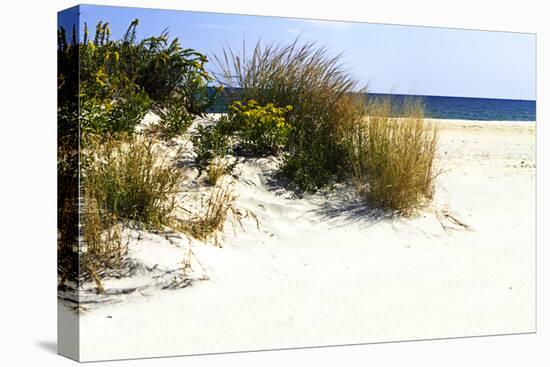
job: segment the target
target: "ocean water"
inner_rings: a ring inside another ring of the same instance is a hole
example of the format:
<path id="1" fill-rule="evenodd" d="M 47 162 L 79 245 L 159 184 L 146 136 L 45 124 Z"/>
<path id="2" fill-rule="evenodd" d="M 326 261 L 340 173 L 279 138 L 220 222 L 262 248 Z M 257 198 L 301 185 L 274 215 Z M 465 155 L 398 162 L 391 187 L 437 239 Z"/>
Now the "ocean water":
<path id="1" fill-rule="evenodd" d="M 366 98 L 390 98 L 398 104 L 409 98 L 416 100 L 420 100 L 424 106 L 425 117 L 429 118 L 442 119 L 479 120 L 488 121 L 536 121 L 536 101 L 530 100 L 493 99 L 485 98 L 452 97 L 440 96 L 403 95 L 397 94 L 378 94 L 372 93 Z M 209 110 L 209 112 L 226 112 L 228 99 L 224 96 L 220 96 L 214 105 Z M 230 92 L 238 96 L 239 90 L 235 88 L 231 88 Z"/>
<path id="2" fill-rule="evenodd" d="M 454 97 L 434 96 L 415 96 L 393 95 L 372 94 L 369 96 L 380 97 L 388 97 L 395 100 L 401 101 L 407 98 L 418 98 L 423 102 L 425 115 L 427 118 L 443 119 L 479 120 L 488 121 L 536 121 L 536 101 L 528 100 L 495 99 L 481 98 Z"/>

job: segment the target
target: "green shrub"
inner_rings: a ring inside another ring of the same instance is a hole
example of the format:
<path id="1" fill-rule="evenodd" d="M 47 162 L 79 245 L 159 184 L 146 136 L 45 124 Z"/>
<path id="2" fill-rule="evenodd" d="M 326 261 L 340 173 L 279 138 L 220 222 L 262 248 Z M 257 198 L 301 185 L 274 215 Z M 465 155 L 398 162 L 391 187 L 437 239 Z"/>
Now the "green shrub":
<path id="1" fill-rule="evenodd" d="M 261 105 L 273 104 L 277 106 L 291 105 L 293 109 L 288 113 L 286 121 L 294 128 L 288 139 L 288 153 L 282 167 L 282 172 L 303 189 L 312 191 L 328 183 L 335 176 L 342 175 L 345 170 L 345 150 L 341 143 L 341 127 L 349 113 L 337 108 L 341 98 L 353 92 L 357 84 L 341 64 L 341 55 L 331 56 L 326 48 L 318 47 L 315 43 L 307 42 L 300 46 L 297 40 L 286 46 L 270 44 L 264 47 L 258 42 L 252 53 L 248 54 L 245 50 L 237 53 L 230 49 L 225 49 L 222 56 L 215 57 L 221 71 L 219 78 L 221 83 L 228 86 L 240 88 L 239 94 L 230 98 L 246 100 L 253 99 Z"/>
<path id="2" fill-rule="evenodd" d="M 176 103 L 172 103 L 159 113 L 160 117 L 159 125 L 161 132 L 164 137 L 171 138 L 182 134 L 186 132 L 191 125 L 193 121 L 193 116 L 186 111 L 182 104 Z"/>
<path id="3" fill-rule="evenodd" d="M 195 154 L 196 154 L 195 161 L 200 171 L 201 171 L 207 168 L 213 159 L 225 157 L 229 153 L 232 151 L 232 142 L 230 137 L 232 132 L 232 128 L 228 119 L 220 119 L 219 121 L 206 125 L 198 125 L 196 130 L 191 137 Z"/>
<path id="4" fill-rule="evenodd" d="M 334 170 L 327 169 L 328 160 L 329 156 L 321 159 L 315 159 L 315 157 L 322 157 L 325 153 L 320 145 L 312 145 L 306 147 L 293 153 L 288 153 L 284 155 L 283 163 L 278 173 L 285 178 L 290 179 L 292 183 L 296 184 L 298 188 L 306 192 L 314 192 L 318 189 L 325 186 L 333 179 L 335 174 Z M 341 163 L 339 159 L 334 159 L 334 165 L 340 165 Z"/>
<path id="5" fill-rule="evenodd" d="M 407 101 L 401 106 L 388 100 L 370 102 L 366 107 L 366 117 L 358 120 L 346 130 L 345 139 L 347 154 L 355 184 L 371 205 L 377 207 L 407 215 L 417 207 L 428 202 L 433 195 L 436 172 L 434 168 L 434 160 L 438 139 L 438 129 L 424 120 L 422 104 L 417 101 Z"/>
<path id="6" fill-rule="evenodd" d="M 96 28 L 94 39 L 90 40 L 87 26 L 85 26 L 83 40 L 79 47 L 79 59 L 80 77 L 79 81 L 80 97 L 80 127 L 82 132 L 96 134 L 122 132 L 129 134 L 133 133 L 135 127 L 145 115 L 152 105 L 152 100 L 144 90 L 136 82 L 136 76 L 132 74 L 127 74 L 124 65 L 124 59 L 127 55 L 127 49 L 131 46 L 121 47 L 121 43 L 110 39 L 109 23 L 99 22 Z"/>
<path id="7" fill-rule="evenodd" d="M 110 261 L 120 248 L 117 238 L 119 219 L 128 219 L 141 222 L 150 228 L 168 224 L 175 204 L 173 195 L 178 188 L 179 172 L 168 165 L 164 165 L 152 142 L 147 144 L 142 138 L 133 138 L 135 127 L 151 109 L 161 115 L 161 127 L 167 136 L 174 136 L 187 130 L 194 116 L 202 115 L 216 96 L 208 92 L 207 85 L 212 78 L 204 67 L 208 61 L 204 55 L 192 49 L 182 47 L 178 39 L 169 42 L 167 33 L 139 40 L 135 37 L 138 20 L 134 20 L 121 40 L 112 40 L 108 23 L 99 22 L 92 37 L 86 24 L 80 43 L 74 26 L 70 43 L 64 28 L 58 30 L 58 252 L 61 284 L 68 279 L 79 281 L 81 276 L 91 276 L 98 282 L 98 274 L 120 262 L 120 255 L 115 262 Z M 84 240 L 89 247 L 86 256 L 79 252 L 81 214 L 84 227 Z M 84 211 L 79 211 L 82 200 L 86 201 Z"/>
<path id="8" fill-rule="evenodd" d="M 122 41 L 122 51 L 121 58 L 128 61 L 126 67 L 127 73 L 136 73 L 136 82 L 150 97 L 156 110 L 162 109 L 166 106 L 176 102 L 191 115 L 203 115 L 206 108 L 213 104 L 217 94 L 210 94 L 207 88 L 208 82 L 213 81 L 212 77 L 205 67 L 209 59 L 203 54 L 191 48 L 183 48 L 181 43 L 177 37 L 169 43 L 168 32 L 164 31 L 160 36 L 147 38 L 139 42 L 136 41 L 135 33 L 138 23 L 136 19 L 130 26 Z M 125 57 L 128 53 L 130 57 Z"/>
<path id="9" fill-rule="evenodd" d="M 66 31 L 62 26 L 58 31 L 57 68 L 58 68 L 57 83 L 57 93 L 58 105 L 57 109 L 58 131 L 58 137 L 77 137 L 79 128 L 78 124 L 79 114 L 79 110 L 78 106 L 79 100 L 79 44 L 77 43 L 76 26 L 73 26 L 72 35 L 72 42 L 67 42 L 67 36 Z"/>
<path id="10" fill-rule="evenodd" d="M 138 92 L 127 95 L 126 99 L 114 101 L 102 101 L 97 98 L 83 95 L 81 99 L 80 125 L 83 133 L 102 134 L 124 132 L 131 135 L 135 130 L 135 126 L 140 123 L 150 107 L 150 101 L 147 95 L 143 93 Z"/>
<path id="11" fill-rule="evenodd" d="M 202 115 L 207 107 L 213 103 L 217 95 L 208 92 L 207 83 L 213 79 L 204 67 L 208 61 L 206 56 L 190 48 L 184 49 L 177 38 L 169 42 L 167 31 L 156 37 L 149 37 L 139 41 L 135 38 L 138 21 L 134 20 L 121 40 L 111 40 L 109 23 L 98 22 L 92 38 L 85 23 L 82 42 L 67 44 L 65 30 L 61 27 L 58 33 L 58 61 L 59 127 L 63 132 L 76 131 L 79 126 L 71 126 L 79 122 L 83 133 L 114 133 L 118 132 L 133 133 L 135 127 L 150 109 L 164 116 L 164 126 L 168 135 L 177 134 L 185 130 L 193 116 Z M 80 122 L 65 117 L 68 103 L 78 103 L 75 99 L 75 95 L 79 95 Z"/>
<path id="12" fill-rule="evenodd" d="M 288 138 L 291 131 L 291 127 L 285 119 L 285 115 L 292 110 L 292 106 L 278 107 L 271 103 L 264 106 L 259 105 L 255 100 L 250 100 L 244 104 L 239 101 L 234 102 L 229 108 L 229 113 L 228 117 L 222 116 L 230 121 L 233 132 L 239 138 L 239 142 L 242 147 L 254 154 L 274 153 L 278 152 L 281 148 L 287 145 Z"/>

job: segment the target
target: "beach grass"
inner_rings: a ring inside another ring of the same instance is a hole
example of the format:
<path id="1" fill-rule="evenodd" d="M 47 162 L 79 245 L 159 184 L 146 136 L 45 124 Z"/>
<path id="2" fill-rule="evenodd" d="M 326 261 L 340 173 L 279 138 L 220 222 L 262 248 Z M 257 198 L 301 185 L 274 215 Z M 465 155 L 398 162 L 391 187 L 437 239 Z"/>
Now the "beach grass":
<path id="1" fill-rule="evenodd" d="M 204 116 L 204 109 L 211 101 L 205 93 L 207 83 L 212 80 L 205 68 L 208 59 L 197 51 L 181 48 L 177 41 L 168 44 L 167 33 L 138 43 L 135 38 L 137 21 L 133 21 L 122 41 L 110 41 L 108 26 L 99 22 L 94 41 L 83 44 L 81 65 L 83 80 L 79 106 L 82 121 L 65 111 L 73 92 L 60 89 L 60 142 L 58 154 L 58 179 L 60 183 L 58 202 L 60 224 L 58 249 L 61 279 L 83 276 L 96 282 L 98 290 L 102 291 L 101 278 L 106 270 L 120 268 L 126 249 L 121 238 L 121 224 L 131 222 L 148 231 L 171 227 L 201 241 L 213 240 L 216 245 L 227 221 L 239 226 L 244 215 L 255 216 L 250 212 L 241 212 L 236 205 L 237 196 L 231 183 L 226 180 L 236 165 L 228 156 L 245 152 L 249 158 L 278 154 L 282 160 L 277 172 L 302 191 L 313 192 L 336 181 L 351 180 L 370 206 L 406 215 L 433 198 L 436 173 L 434 161 L 438 138 L 437 129 L 425 121 L 421 102 L 410 101 L 398 106 L 393 101 L 369 99 L 343 63 L 341 54 L 334 55 L 326 48 L 314 42 L 296 40 L 286 45 L 257 43 L 249 54 L 244 46 L 241 54 L 228 47 L 215 59 L 221 72 L 216 76 L 221 85 L 238 88 L 239 92 L 229 96 L 230 112 L 216 120 L 198 124 L 190 135 L 199 174 L 206 173 L 205 183 L 210 185 L 208 198 L 191 206 L 198 209 L 187 218 L 176 218 L 179 194 L 184 186 L 182 173 L 159 147 L 175 136 L 185 137 L 197 116 Z M 140 134 L 135 128 L 148 111 L 156 111 L 160 119 L 156 126 L 147 127 L 161 134 Z M 85 251 L 81 254 L 75 250 L 75 238 L 80 246 L 77 218 L 81 213 Z M 136 77 L 125 67 L 140 62 L 140 76 Z M 69 57 L 75 45 L 60 47 L 61 56 Z M 75 127 L 80 124 L 83 132 L 76 142 Z M 170 58 L 175 64 L 165 65 L 156 61 Z M 184 61 L 195 65 L 189 71 L 183 67 Z M 163 76 L 159 82 L 150 73 Z M 79 214 L 81 198 L 84 202 L 83 211 Z M 83 186 L 79 187 L 76 179 L 81 177 Z"/>
<path id="2" fill-rule="evenodd" d="M 364 117 L 356 121 L 351 128 L 347 130 L 345 139 L 348 158 L 354 183 L 369 204 L 375 207 L 408 215 L 416 208 L 429 202 L 433 197 L 435 180 L 437 173 L 434 163 L 438 140 L 438 128 L 424 120 L 422 102 L 408 99 L 399 106 L 387 99 L 370 101 L 365 106 Z"/>
<path id="3" fill-rule="evenodd" d="M 223 176 L 225 174 L 226 168 L 221 158 L 215 158 L 208 166 L 206 170 L 206 176 L 207 182 L 211 185 L 216 185 L 218 182 Z"/>
<path id="4" fill-rule="evenodd" d="M 154 147 L 154 141 L 148 140 L 142 136 L 131 136 L 124 134 L 117 134 L 113 136 L 87 136 L 81 154 L 85 169 L 82 170 L 83 190 L 83 205 L 81 214 L 81 222 L 83 226 L 82 251 L 78 259 L 78 278 L 85 281 L 92 280 L 96 283 L 98 292 L 103 292 L 101 280 L 103 276 L 121 268 L 126 251 L 122 236 L 122 223 L 133 223 L 146 229 L 159 229 L 172 223 L 174 211 L 177 203 L 175 197 L 179 190 L 181 175 L 178 169 L 166 162 L 166 158 Z M 74 249 L 67 249 L 63 253 L 63 258 L 76 259 L 69 254 L 74 253 Z"/>
<path id="5" fill-rule="evenodd" d="M 139 222 L 152 228 L 157 228 L 169 222 L 176 205 L 175 195 L 180 191 L 179 187 L 181 174 L 177 168 L 169 164 L 165 155 L 155 148 L 154 141 L 143 137 L 128 137 L 120 136 L 116 138 L 108 137 L 89 139 L 84 152 L 88 159 L 84 173 L 84 181 L 85 189 L 97 202 L 98 208 L 114 215 L 119 218 Z"/>
<path id="6" fill-rule="evenodd" d="M 237 197 L 230 183 L 220 183 L 214 189 L 206 201 L 201 202 L 198 212 L 193 214 L 189 220 L 180 221 L 179 229 L 197 239 L 203 241 L 212 240 L 217 245 L 219 245 L 219 238 L 218 234 L 223 231 L 227 219 L 229 218 L 234 227 L 237 224 L 241 225 L 241 213 L 236 206 L 236 201 Z"/>
<path id="7" fill-rule="evenodd" d="M 250 55 L 244 46 L 241 54 L 230 48 L 224 49 L 222 54 L 214 57 L 221 72 L 217 77 L 221 84 L 241 89 L 237 96 L 228 96 L 246 101 L 253 100 L 262 105 L 273 104 L 278 107 L 291 106 L 292 110 L 287 115 L 287 120 L 293 130 L 288 139 L 285 158 L 282 167 L 281 172 L 305 191 L 313 191 L 329 183 L 334 176 L 342 173 L 345 155 L 339 134 L 341 127 L 350 112 L 337 108 L 343 97 L 357 89 L 356 83 L 342 63 L 342 54 L 333 55 L 324 47 L 312 42 L 301 42 L 297 39 L 288 45 L 271 44 L 263 45 L 258 41 Z"/>

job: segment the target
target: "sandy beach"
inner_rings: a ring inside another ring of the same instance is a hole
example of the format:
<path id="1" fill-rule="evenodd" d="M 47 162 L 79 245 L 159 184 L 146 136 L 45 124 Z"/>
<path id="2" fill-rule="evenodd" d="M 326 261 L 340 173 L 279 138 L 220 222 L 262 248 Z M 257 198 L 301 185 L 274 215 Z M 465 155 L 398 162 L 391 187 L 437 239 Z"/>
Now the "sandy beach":
<path id="1" fill-rule="evenodd" d="M 234 184 L 238 207 L 254 213 L 259 221 L 243 218 L 243 228 L 227 226 L 218 246 L 203 243 L 180 235 L 128 232 L 130 256 L 140 260 L 149 271 L 128 279 L 105 279 L 106 291 L 134 287 L 139 289 L 127 294 L 112 295 L 100 304 L 84 303 L 80 315 L 80 357 L 82 361 L 343 344 L 532 332 L 535 328 L 535 126 L 532 122 L 489 122 L 446 120 L 431 120 L 441 127 L 437 162 L 440 169 L 433 204 L 411 218 L 381 216 L 368 210 L 345 184 L 337 184 L 334 190 L 298 197 L 271 180 L 277 162 L 275 158 L 244 159 L 237 165 L 238 177 Z M 189 286 L 179 289 L 164 289 L 158 284 L 171 284 L 173 272 L 154 273 L 155 269 L 177 269 L 186 260 L 190 267 Z M 65 302 L 60 301 L 60 313 L 74 313 Z M 158 274 L 156 286 L 149 286 L 151 274 Z"/>

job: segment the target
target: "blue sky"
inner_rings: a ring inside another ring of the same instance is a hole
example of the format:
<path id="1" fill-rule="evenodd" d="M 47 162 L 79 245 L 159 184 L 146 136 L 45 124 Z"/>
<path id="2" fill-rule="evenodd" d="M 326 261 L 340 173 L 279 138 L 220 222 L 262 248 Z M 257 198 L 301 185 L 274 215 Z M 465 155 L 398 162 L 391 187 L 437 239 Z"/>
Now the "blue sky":
<path id="1" fill-rule="evenodd" d="M 263 42 L 290 43 L 299 35 L 301 40 L 313 40 L 328 47 L 331 53 L 343 53 L 343 62 L 353 75 L 363 84 L 369 84 L 369 92 L 494 98 L 535 99 L 535 80 L 536 40 L 533 34 L 463 30 L 427 27 L 419 27 L 378 24 L 326 21 L 286 18 L 208 13 L 151 9 L 82 5 L 80 9 L 80 23 L 87 22 L 91 30 L 99 20 L 110 22 L 113 37 L 118 38 L 122 36 L 132 20 L 138 18 L 140 22 L 137 33 L 139 38 L 157 35 L 167 27 L 171 37 L 178 37 L 185 47 L 191 47 L 209 55 L 220 54 L 223 48 L 228 46 L 240 51 L 244 40 L 250 50 L 260 38 Z M 60 22 L 65 22 L 71 17 L 63 17 Z"/>

